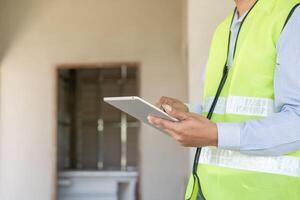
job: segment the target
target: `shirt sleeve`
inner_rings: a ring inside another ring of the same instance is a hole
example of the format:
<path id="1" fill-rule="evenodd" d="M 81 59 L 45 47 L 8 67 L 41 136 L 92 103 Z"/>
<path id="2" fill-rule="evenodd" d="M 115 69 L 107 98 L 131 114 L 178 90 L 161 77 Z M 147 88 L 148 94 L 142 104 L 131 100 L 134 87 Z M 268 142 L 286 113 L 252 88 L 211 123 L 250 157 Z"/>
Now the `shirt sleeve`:
<path id="1" fill-rule="evenodd" d="M 300 7 L 297 7 L 282 33 L 277 44 L 277 61 L 274 80 L 275 106 L 276 113 L 266 118 L 259 120 L 254 120 L 238 123 L 218 123 L 218 145 L 220 149 L 238 150 L 243 153 L 257 155 L 281 155 L 299 150 L 300 148 L 300 64 Z"/>
<path id="2" fill-rule="evenodd" d="M 200 103 L 194 104 L 191 103 L 187 104 L 188 103 L 184 104 L 188 107 L 189 111 L 190 112 L 198 114 L 201 114 L 203 109 L 202 110 L 202 105 Z"/>
<path id="3" fill-rule="evenodd" d="M 201 115 L 203 110 L 203 106 L 202 106 L 201 102 L 196 102 L 198 103 L 186 103 L 184 104 L 188 107 L 189 111 L 190 112 Z M 204 84 L 206 71 L 206 67 L 205 67 L 201 69 L 202 74 L 200 80 L 201 85 L 200 83 L 201 87 L 202 85 L 202 91 L 204 88 L 203 89 Z"/>

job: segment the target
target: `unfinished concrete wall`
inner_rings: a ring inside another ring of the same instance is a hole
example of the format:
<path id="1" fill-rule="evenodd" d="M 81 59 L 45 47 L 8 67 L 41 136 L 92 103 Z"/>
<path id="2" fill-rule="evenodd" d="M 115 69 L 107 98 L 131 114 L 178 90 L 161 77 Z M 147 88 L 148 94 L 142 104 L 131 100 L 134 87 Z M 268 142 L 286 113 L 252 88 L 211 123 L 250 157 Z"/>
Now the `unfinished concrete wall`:
<path id="1" fill-rule="evenodd" d="M 186 100 L 187 94 L 187 75 L 182 48 L 182 29 L 183 21 L 182 0 L 121 0 L 117 1 L 105 0 L 28 0 L 24 1 L 8 0 L 1 0 L 0 7 L 5 8 L 1 15 L 5 20 L 3 24 L 4 36 L 0 39 L 2 46 L 0 59 L 1 71 L 0 83 L 1 93 L 0 176 L 0 200 L 49 200 L 55 198 L 56 142 L 56 94 L 55 69 L 57 65 L 64 63 L 98 63 L 116 61 L 136 61 L 141 63 L 141 95 L 153 103 L 160 95 L 167 95 Z M 143 200 L 149 200 L 182 199 L 183 192 L 187 174 L 187 152 L 168 137 L 148 127 L 143 126 L 140 137 L 141 193 Z"/>
<path id="2" fill-rule="evenodd" d="M 189 101 L 193 103 L 200 103 L 202 100 L 202 95 L 204 71 L 207 62 L 210 45 L 211 40 L 215 29 L 220 22 L 234 10 L 234 0 L 211 0 L 207 1 L 193 0 L 188 0 L 188 6 L 187 10 L 188 18 L 188 34 L 187 38 L 188 42 L 188 83 Z M 190 163 L 192 163 L 194 152 L 192 149 L 190 152 Z"/>
<path id="3" fill-rule="evenodd" d="M 215 0 L 205 1 L 193 0 L 189 0 L 188 3 L 188 52 L 189 52 L 188 56 L 189 70 L 188 75 L 189 97 L 191 102 L 197 102 L 201 101 L 202 95 L 202 82 L 203 72 L 208 58 L 208 54 L 212 37 L 215 29 L 219 23 L 227 17 L 234 9 L 234 0 Z"/>

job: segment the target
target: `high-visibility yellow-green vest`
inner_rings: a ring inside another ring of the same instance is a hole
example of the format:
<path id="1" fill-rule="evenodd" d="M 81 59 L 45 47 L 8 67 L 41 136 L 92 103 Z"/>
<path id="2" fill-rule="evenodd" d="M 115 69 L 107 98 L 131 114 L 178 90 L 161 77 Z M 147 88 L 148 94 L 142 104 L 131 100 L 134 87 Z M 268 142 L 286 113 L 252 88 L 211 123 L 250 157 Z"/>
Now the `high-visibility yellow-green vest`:
<path id="1" fill-rule="evenodd" d="M 213 122 L 239 122 L 249 120 L 264 118 L 276 111 L 274 109 L 274 73 L 276 69 L 276 45 L 286 21 L 291 11 L 300 1 L 300 0 L 259 0 L 249 13 L 240 30 L 236 47 L 234 61 L 229 71 L 227 80 L 225 84 L 219 99 L 212 118 Z M 201 181 L 201 187 L 206 200 L 300 200 L 300 151 L 282 156 L 267 157 L 244 155 L 237 151 L 222 150 L 214 147 L 206 147 L 202 149 L 197 173 Z M 206 116 L 215 95 L 221 79 L 224 65 L 227 59 L 228 44 L 228 40 L 233 13 L 223 22 L 217 28 L 213 38 L 208 61 L 204 91 L 204 115 Z M 186 199 L 196 200 L 198 189 L 197 185 L 193 188 L 193 178 L 191 177 L 186 193 Z"/>

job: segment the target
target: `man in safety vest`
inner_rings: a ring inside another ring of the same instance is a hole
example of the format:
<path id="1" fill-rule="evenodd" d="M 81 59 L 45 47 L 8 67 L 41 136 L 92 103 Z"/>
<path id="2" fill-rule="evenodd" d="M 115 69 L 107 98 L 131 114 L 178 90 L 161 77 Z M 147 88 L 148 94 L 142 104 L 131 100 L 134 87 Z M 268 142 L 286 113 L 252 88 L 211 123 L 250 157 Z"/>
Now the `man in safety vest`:
<path id="1" fill-rule="evenodd" d="M 173 98 L 162 97 L 157 104 L 161 108 L 174 117 L 179 119 L 179 122 L 173 122 L 150 116 L 149 121 L 153 124 L 163 129 L 182 145 L 188 147 L 197 147 L 192 175 L 189 182 L 186 193 L 186 199 L 229 200 L 300 200 L 300 194 L 300 34 L 300 0 L 236 0 L 236 10 L 218 26 L 213 37 L 205 76 L 204 93 L 201 109 L 194 109 Z"/>

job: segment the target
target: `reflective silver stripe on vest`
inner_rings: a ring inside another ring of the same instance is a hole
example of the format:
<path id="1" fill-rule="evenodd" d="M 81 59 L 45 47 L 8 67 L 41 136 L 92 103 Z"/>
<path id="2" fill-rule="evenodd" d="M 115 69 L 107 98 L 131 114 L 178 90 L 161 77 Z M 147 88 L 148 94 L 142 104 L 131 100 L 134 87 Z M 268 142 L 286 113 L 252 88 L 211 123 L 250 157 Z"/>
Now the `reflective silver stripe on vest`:
<path id="1" fill-rule="evenodd" d="M 298 177 L 300 178 L 300 158 L 291 156 L 278 156 L 274 157 L 258 156 L 250 156 L 242 154 L 236 151 L 224 150 L 220 150 L 216 148 L 212 147 L 206 147 L 202 149 L 200 158 L 199 163 L 212 165 L 230 168 L 260 172 L 284 175 Z"/>
<path id="2" fill-rule="evenodd" d="M 269 115 L 274 112 L 274 103 L 272 99 L 264 98 L 251 97 L 237 96 L 228 96 L 227 98 L 225 97 L 220 97 L 216 106 L 214 113 L 221 114 L 233 114 L 251 116 L 256 116 L 265 117 Z M 204 112 L 208 112 L 214 98 L 215 97 L 207 97 L 204 99 L 204 103 L 203 108 Z"/>

